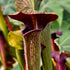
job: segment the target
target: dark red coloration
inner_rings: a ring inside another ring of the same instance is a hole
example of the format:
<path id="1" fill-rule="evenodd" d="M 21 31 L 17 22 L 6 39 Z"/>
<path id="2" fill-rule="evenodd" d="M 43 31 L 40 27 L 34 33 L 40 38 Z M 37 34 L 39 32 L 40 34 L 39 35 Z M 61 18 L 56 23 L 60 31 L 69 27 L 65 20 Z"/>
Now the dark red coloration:
<path id="1" fill-rule="evenodd" d="M 65 64 L 66 60 L 64 60 L 68 57 L 70 57 L 70 54 L 61 53 L 60 56 L 60 62 L 61 70 L 65 70 Z"/>
<path id="2" fill-rule="evenodd" d="M 44 29 L 44 28 L 46 25 L 47 24 L 50 22 L 51 22 L 57 19 L 59 17 L 55 14 L 47 14 L 43 13 L 37 14 L 25 14 L 21 12 L 17 13 L 19 14 L 11 15 L 7 15 L 10 17 L 14 19 L 19 21 L 24 22 L 25 26 L 25 28 L 24 33 L 25 33 L 31 30 L 36 29 L 40 29 L 40 30 Z"/>
<path id="3" fill-rule="evenodd" d="M 61 53 L 61 54 L 58 52 L 52 52 L 52 56 L 51 54 L 52 58 L 54 58 L 54 59 L 56 63 L 56 70 L 65 70 L 65 59 L 68 57 L 70 57 L 70 55 L 65 53 Z"/>
<path id="4" fill-rule="evenodd" d="M 19 21 L 24 22 L 25 26 L 25 29 L 21 31 L 22 35 L 23 35 L 24 47 L 25 61 L 25 70 L 31 70 L 29 69 L 33 70 L 33 69 L 38 70 L 41 68 L 38 66 L 40 62 L 39 59 L 40 61 L 39 57 L 40 59 L 40 44 L 39 39 L 41 30 L 43 30 L 48 23 L 53 21 L 57 19 L 59 17 L 55 14 L 51 14 L 47 13 L 49 14 L 44 13 L 30 14 L 25 14 L 21 12 L 17 13 L 19 14 L 11 15 L 8 16 L 14 19 Z M 44 49 L 44 46 L 42 45 L 41 49 Z"/>
<path id="5" fill-rule="evenodd" d="M 25 54 L 24 56 L 24 70 L 26 70 L 26 65 L 25 58 Z"/>
<path id="6" fill-rule="evenodd" d="M 51 50 L 54 51 L 59 51 L 59 48 L 54 41 L 56 39 L 51 39 Z"/>
<path id="7" fill-rule="evenodd" d="M 3 63 L 5 70 L 7 70 L 7 66 L 5 65 L 7 65 L 5 52 L 4 43 L 5 45 L 5 40 L 3 36 L 1 30 L 0 32 L 0 50 Z"/>
<path id="8" fill-rule="evenodd" d="M 51 34 L 51 38 L 53 39 L 60 38 L 56 36 L 59 35 L 60 36 L 64 33 L 61 31 L 55 31 Z"/>
<path id="9" fill-rule="evenodd" d="M 60 36 L 64 33 L 61 31 L 54 31 L 51 35 L 51 41 L 52 47 L 51 45 L 52 51 L 59 51 L 59 49 L 58 45 L 55 45 L 57 44 L 53 41 L 58 38 L 60 38 L 56 36 L 59 35 Z"/>
<path id="10" fill-rule="evenodd" d="M 8 15 L 4 15 L 4 19 L 6 23 L 6 25 L 7 25 L 9 30 L 12 31 L 14 30 L 12 28 L 10 22 L 7 16 Z"/>
<path id="11" fill-rule="evenodd" d="M 44 46 L 42 43 L 41 46 L 41 51 L 45 48 L 47 47 L 45 46 Z"/>

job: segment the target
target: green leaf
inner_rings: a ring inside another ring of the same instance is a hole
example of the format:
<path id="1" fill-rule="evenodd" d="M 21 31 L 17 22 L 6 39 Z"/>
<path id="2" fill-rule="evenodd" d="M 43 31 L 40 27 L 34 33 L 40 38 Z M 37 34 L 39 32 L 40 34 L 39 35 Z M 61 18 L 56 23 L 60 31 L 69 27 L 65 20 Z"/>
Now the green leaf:
<path id="1" fill-rule="evenodd" d="M 0 8 L 0 28 L 3 32 L 4 36 L 7 42 L 7 40 L 8 31 L 4 18 L 1 10 L 1 6 Z"/>
<path id="2" fill-rule="evenodd" d="M 15 0 L 8 0 L 8 4 L 15 3 Z"/>
<path id="3" fill-rule="evenodd" d="M 45 4 L 46 3 L 50 0 L 44 0 Z"/>
<path id="4" fill-rule="evenodd" d="M 15 25 L 20 26 L 22 26 L 24 23 L 17 20 L 15 20 L 9 17 L 10 22 Z"/>
<path id="5" fill-rule="evenodd" d="M 58 47 L 59 45 L 59 38 L 58 38 L 54 41 L 57 45 Z"/>
<path id="6" fill-rule="evenodd" d="M 62 32 L 63 30 L 63 34 L 64 35 L 60 36 L 58 44 L 60 48 L 61 53 L 62 51 L 66 51 L 70 52 L 70 20 L 69 20 L 66 22 L 67 21 L 63 22 L 63 23 L 61 27 Z M 56 42 L 56 44 L 57 44 L 57 43 Z"/>
<path id="7" fill-rule="evenodd" d="M 66 51 L 70 51 L 70 32 L 66 32 L 68 33 L 64 33 L 60 38 L 62 39 L 60 39 L 60 43 L 61 51 L 64 51 L 62 50 Z"/>
<path id="8" fill-rule="evenodd" d="M 2 7 L 8 3 L 8 0 L 0 0 L 0 4 Z"/>
<path id="9" fill-rule="evenodd" d="M 23 48 L 23 44 L 22 40 L 23 42 L 23 37 L 20 32 L 21 31 L 12 31 L 14 32 L 9 32 L 8 37 L 8 41 L 11 46 L 16 48 L 17 49 L 22 50 Z"/>
<path id="10" fill-rule="evenodd" d="M 46 9 L 44 8 L 46 5 L 48 1 L 48 0 L 42 0 L 39 8 L 39 10 L 41 10 L 42 11 L 43 8 Z M 43 7 L 43 8 L 42 8 Z"/>
<path id="11" fill-rule="evenodd" d="M 64 15 L 63 20 L 70 20 L 70 13 L 69 13 L 65 10 L 64 9 L 64 13 L 63 17 Z"/>
<path id="12" fill-rule="evenodd" d="M 61 26 L 63 17 L 63 8 L 57 3 L 53 1 L 52 3 L 52 1 L 47 3 L 47 8 L 48 12 L 49 12 L 53 11 L 54 12 L 59 16 L 57 20 L 60 26 Z M 50 10 L 51 11 L 49 11 L 49 10 Z"/>
<path id="13" fill-rule="evenodd" d="M 10 70 L 21 70 L 20 66 L 19 65 L 18 63 L 13 69 Z"/>
<path id="14" fill-rule="evenodd" d="M 21 70 L 24 70 L 24 63 L 25 63 L 23 58 L 24 56 L 24 50 L 20 50 L 16 49 L 16 54 L 18 62 L 20 66 Z"/>
<path id="15" fill-rule="evenodd" d="M 46 4 L 44 0 L 43 0 L 40 5 L 39 10 L 39 11 L 44 12 L 47 7 L 47 2 Z"/>
<path id="16" fill-rule="evenodd" d="M 45 11 L 50 12 L 54 12 L 59 16 L 57 20 L 60 26 L 61 26 L 63 17 L 63 8 L 55 1 L 49 1 L 46 3 L 43 1 L 41 4 L 40 9 L 38 9 L 42 12 L 47 12 Z"/>
<path id="17" fill-rule="evenodd" d="M 9 3 L 6 7 L 3 12 L 4 15 L 11 14 L 15 13 L 16 12 L 15 8 L 14 3 Z"/>
<path id="18" fill-rule="evenodd" d="M 67 11 L 70 13 L 70 0 L 59 0 L 59 4 Z"/>
<path id="19" fill-rule="evenodd" d="M 57 31 L 59 31 L 59 25 L 57 21 L 53 21 L 51 25 L 51 30 L 52 32 Z"/>

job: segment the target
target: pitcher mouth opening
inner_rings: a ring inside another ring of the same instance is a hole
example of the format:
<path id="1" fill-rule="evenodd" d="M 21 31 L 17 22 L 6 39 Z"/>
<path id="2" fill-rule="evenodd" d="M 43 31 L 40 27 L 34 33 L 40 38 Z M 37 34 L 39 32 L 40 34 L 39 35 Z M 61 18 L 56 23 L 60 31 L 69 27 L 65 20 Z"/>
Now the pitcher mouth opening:
<path id="1" fill-rule="evenodd" d="M 37 31 L 38 32 L 42 30 L 40 29 L 35 29 L 25 32 L 25 30 L 21 30 L 21 34 L 24 36 L 33 32 Z"/>

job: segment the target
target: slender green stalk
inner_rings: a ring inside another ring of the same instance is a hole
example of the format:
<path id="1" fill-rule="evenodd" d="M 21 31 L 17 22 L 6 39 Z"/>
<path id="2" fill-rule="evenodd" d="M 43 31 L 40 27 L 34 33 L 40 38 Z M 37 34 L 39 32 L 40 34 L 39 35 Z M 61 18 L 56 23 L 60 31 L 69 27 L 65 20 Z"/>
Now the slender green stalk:
<path id="1" fill-rule="evenodd" d="M 41 54 L 42 56 L 43 66 L 43 70 L 52 70 L 52 66 L 51 55 L 51 42 L 50 29 L 50 25 L 49 23 L 41 33 L 41 42 L 46 48 L 43 49 Z"/>
<path id="2" fill-rule="evenodd" d="M 36 0 L 34 0 L 34 9 L 37 10 L 38 10 L 38 1 Z"/>
<path id="3" fill-rule="evenodd" d="M 4 19 L 3 16 L 1 9 L 1 5 L 0 8 L 0 27 L 3 32 L 4 36 L 7 42 L 7 38 L 8 32 L 7 27 Z"/>
<path id="4" fill-rule="evenodd" d="M 16 53 L 17 59 L 21 68 L 21 70 L 24 70 L 24 50 L 20 50 L 16 49 Z"/>

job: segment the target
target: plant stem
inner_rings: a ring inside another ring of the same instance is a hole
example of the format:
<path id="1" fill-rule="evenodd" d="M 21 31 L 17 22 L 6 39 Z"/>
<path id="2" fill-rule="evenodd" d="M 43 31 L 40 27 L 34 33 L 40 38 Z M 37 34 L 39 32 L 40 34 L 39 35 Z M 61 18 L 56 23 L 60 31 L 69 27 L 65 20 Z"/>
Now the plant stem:
<path id="1" fill-rule="evenodd" d="M 16 49 L 16 53 L 17 59 L 21 68 L 21 70 L 24 70 L 24 50 L 20 50 Z"/>
<path id="2" fill-rule="evenodd" d="M 47 25 L 43 31 L 41 33 L 41 42 L 46 48 L 43 49 L 41 54 L 42 56 L 43 66 L 43 70 L 52 70 L 52 66 L 51 55 L 51 41 L 50 28 L 50 24 L 47 24 Z"/>
<path id="3" fill-rule="evenodd" d="M 41 53 L 40 40 L 40 31 L 36 30 L 28 33 L 24 36 L 23 37 L 24 45 L 24 49 L 25 61 L 26 65 L 25 68 L 26 66 L 25 70 L 40 70 L 40 57 Z"/>
<path id="4" fill-rule="evenodd" d="M 8 43 L 7 38 L 8 32 L 6 24 L 4 19 L 3 16 L 1 9 L 1 5 L 0 8 L 0 27 L 3 32 L 5 38 Z"/>
<path id="5" fill-rule="evenodd" d="M 38 10 L 38 1 L 36 0 L 34 0 L 34 9 L 37 10 Z"/>
<path id="6" fill-rule="evenodd" d="M 1 45 L 1 41 L 0 43 L 0 49 L 2 60 L 4 68 L 4 70 L 7 70 L 7 63 L 6 59 L 5 50 L 4 46 Z"/>
<path id="7" fill-rule="evenodd" d="M 5 40 L 2 33 L 0 31 L 0 49 L 1 57 L 4 68 L 4 70 L 7 70 L 7 63 L 6 57 L 5 53 L 6 55 L 5 46 Z"/>

